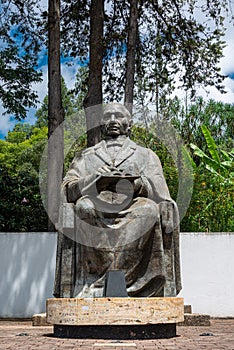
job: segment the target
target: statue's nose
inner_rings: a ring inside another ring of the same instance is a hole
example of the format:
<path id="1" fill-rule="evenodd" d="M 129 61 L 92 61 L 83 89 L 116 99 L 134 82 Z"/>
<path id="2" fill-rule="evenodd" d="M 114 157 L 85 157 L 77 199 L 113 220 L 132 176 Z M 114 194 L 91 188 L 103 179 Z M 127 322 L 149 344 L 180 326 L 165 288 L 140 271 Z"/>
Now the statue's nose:
<path id="1" fill-rule="evenodd" d="M 111 114 L 110 119 L 111 122 L 115 121 L 116 117 L 115 118 L 115 114 Z"/>

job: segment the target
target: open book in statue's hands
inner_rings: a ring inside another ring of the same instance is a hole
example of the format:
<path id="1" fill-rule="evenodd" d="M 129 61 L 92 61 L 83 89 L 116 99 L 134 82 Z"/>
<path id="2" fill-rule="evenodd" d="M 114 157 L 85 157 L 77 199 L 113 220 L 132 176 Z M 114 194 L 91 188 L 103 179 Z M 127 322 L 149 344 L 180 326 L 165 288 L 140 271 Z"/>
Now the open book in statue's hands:
<path id="1" fill-rule="evenodd" d="M 95 179 L 91 182 L 83 189 L 82 194 L 93 194 L 107 189 L 112 191 L 116 191 L 120 193 L 123 192 L 123 193 L 128 192 L 133 190 L 133 186 L 134 181 L 140 178 L 140 174 L 131 174 L 113 167 L 105 166 L 98 169 L 97 174 Z M 127 181 L 121 181 L 125 179 Z"/>
<path id="2" fill-rule="evenodd" d="M 121 181 L 123 185 L 123 182 L 120 180 L 126 180 L 131 183 L 135 180 L 141 177 L 140 176 L 140 175 L 135 174 L 131 174 L 119 171 L 114 170 L 114 171 L 103 173 L 99 175 L 96 179 L 96 185 L 98 190 L 102 190 L 102 189 L 114 186 L 120 181 Z"/>

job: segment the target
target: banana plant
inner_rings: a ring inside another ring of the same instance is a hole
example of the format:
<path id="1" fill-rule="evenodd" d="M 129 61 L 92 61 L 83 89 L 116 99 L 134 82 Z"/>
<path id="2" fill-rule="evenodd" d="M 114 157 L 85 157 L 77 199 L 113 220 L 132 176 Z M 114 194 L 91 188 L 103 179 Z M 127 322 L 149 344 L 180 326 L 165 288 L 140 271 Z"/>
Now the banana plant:
<path id="1" fill-rule="evenodd" d="M 209 153 L 209 155 L 202 151 L 199 147 L 194 144 L 190 144 L 190 146 L 193 150 L 196 156 L 200 157 L 207 170 L 225 180 L 233 184 L 234 182 L 234 148 L 230 152 L 224 151 L 226 150 L 219 149 L 206 125 L 202 125 L 201 127 L 203 135 L 204 135 Z"/>

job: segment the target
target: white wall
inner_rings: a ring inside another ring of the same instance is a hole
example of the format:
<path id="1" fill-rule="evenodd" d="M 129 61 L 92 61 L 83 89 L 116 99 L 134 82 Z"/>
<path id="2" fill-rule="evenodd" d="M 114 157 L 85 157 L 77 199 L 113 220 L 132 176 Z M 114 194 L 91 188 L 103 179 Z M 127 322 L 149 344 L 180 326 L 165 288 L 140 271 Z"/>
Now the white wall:
<path id="1" fill-rule="evenodd" d="M 45 299 L 52 297 L 56 255 L 56 233 L 0 233 L 0 317 L 31 317 L 34 313 L 45 312 Z"/>
<path id="2" fill-rule="evenodd" d="M 181 260 L 183 284 L 183 289 L 179 296 L 183 296 L 185 300 L 185 304 L 192 304 L 193 312 L 202 313 L 206 313 L 212 316 L 234 316 L 234 233 L 181 233 Z"/>
<path id="3" fill-rule="evenodd" d="M 55 267 L 56 245 L 56 233 L 0 233 L 0 317 L 31 317 L 34 313 L 45 312 L 45 299 L 52 297 Z M 209 234 L 205 233 L 181 233 L 181 257 L 183 289 L 179 296 L 183 296 L 186 304 L 192 304 L 193 312 L 202 313 L 206 313 L 212 316 L 234 316 L 234 233 L 213 233 Z"/>

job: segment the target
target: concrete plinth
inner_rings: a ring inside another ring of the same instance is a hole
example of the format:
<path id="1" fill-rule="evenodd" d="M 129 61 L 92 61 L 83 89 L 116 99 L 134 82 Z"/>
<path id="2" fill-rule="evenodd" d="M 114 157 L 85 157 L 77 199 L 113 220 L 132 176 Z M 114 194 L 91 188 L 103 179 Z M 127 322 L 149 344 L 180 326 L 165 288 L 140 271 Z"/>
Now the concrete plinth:
<path id="1" fill-rule="evenodd" d="M 184 318 L 184 309 L 183 298 L 62 298 L 58 299 L 47 299 L 47 322 L 54 325 L 54 334 L 63 337 L 83 337 L 90 338 L 94 333 L 96 338 L 105 338 L 110 335 L 113 338 L 131 339 L 144 338 L 159 338 L 176 336 L 176 323 L 183 322 Z"/>

